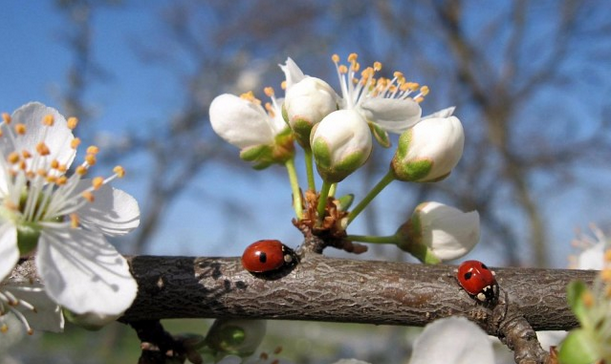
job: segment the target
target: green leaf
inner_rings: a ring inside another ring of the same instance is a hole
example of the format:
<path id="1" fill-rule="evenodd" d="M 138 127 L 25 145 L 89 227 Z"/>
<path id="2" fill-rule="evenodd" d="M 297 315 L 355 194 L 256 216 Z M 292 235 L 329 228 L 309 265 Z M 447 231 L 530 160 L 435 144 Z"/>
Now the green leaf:
<path id="1" fill-rule="evenodd" d="M 598 344 L 590 332 L 580 328 L 571 331 L 562 343 L 559 352 L 558 357 L 560 364 L 591 364 L 597 361 L 600 357 Z"/>
<path id="2" fill-rule="evenodd" d="M 584 293 L 588 291 L 587 285 L 581 281 L 573 281 L 568 284 L 567 289 L 567 300 L 569 305 L 577 318 L 583 325 L 584 321 L 587 321 L 587 308 L 584 303 L 583 297 Z"/>

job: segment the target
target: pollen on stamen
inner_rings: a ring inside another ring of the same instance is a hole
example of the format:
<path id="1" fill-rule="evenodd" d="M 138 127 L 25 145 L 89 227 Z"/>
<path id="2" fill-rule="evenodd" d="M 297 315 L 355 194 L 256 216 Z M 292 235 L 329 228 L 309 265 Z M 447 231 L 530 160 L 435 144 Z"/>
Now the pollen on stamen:
<path id="1" fill-rule="evenodd" d="M 68 128 L 72 130 L 75 129 L 78 123 L 78 119 L 75 117 L 70 117 L 69 119 L 68 117 L 67 124 Z"/>
<path id="2" fill-rule="evenodd" d="M 373 65 L 373 69 L 378 72 L 382 70 L 382 63 L 378 61 L 375 61 Z"/>
<path id="3" fill-rule="evenodd" d="M 71 228 L 75 228 L 74 229 L 78 228 L 79 224 L 80 224 L 80 220 L 77 214 L 76 213 L 72 213 L 71 215 L 70 213 L 70 219 L 71 223 L 70 224 Z"/>
<path id="4" fill-rule="evenodd" d="M 28 159 L 32 157 L 32 155 L 29 151 L 24 149 L 23 151 L 22 149 L 22 155 L 24 159 Z"/>
<path id="5" fill-rule="evenodd" d="M 5 112 L 3 113 L 2 114 L 2 119 L 4 123 L 9 124 L 10 124 L 12 120 L 11 115 Z"/>
<path id="6" fill-rule="evenodd" d="M 61 176 L 56 178 L 55 183 L 56 185 L 61 186 L 65 185 L 67 183 L 68 179 L 66 176 Z"/>
<path id="7" fill-rule="evenodd" d="M 58 177 L 51 175 L 47 175 L 45 179 L 48 183 L 53 184 L 57 184 Z"/>
<path id="8" fill-rule="evenodd" d="M 81 195 L 84 199 L 92 203 L 94 202 L 95 198 L 92 192 L 88 191 L 86 191 L 81 194 Z"/>
<path id="9" fill-rule="evenodd" d="M 266 96 L 271 98 L 275 93 L 273 88 L 268 86 L 264 88 L 264 92 L 266 95 Z"/>
<path id="10" fill-rule="evenodd" d="M 47 170 L 40 168 L 42 169 L 38 169 L 36 172 L 37 175 L 44 178 L 45 177 L 47 176 Z"/>
<path id="11" fill-rule="evenodd" d="M 8 325 L 6 324 L 2 324 L 0 327 L 0 331 L 1 333 L 5 333 L 8 332 Z"/>
<path id="12" fill-rule="evenodd" d="M 267 102 L 264 107 L 268 113 L 272 118 L 275 117 L 275 112 L 273 107 L 271 103 Z"/>
<path id="13" fill-rule="evenodd" d="M 104 178 L 102 177 L 96 177 L 92 179 L 92 187 L 96 190 L 100 188 L 100 187 L 104 185 Z"/>
<path id="14" fill-rule="evenodd" d="M 248 92 L 241 94 L 240 97 L 241 98 L 248 101 L 252 102 L 259 105 L 261 104 L 261 101 L 255 97 L 253 92 L 252 91 L 248 91 Z"/>
<path id="15" fill-rule="evenodd" d="M 16 124 L 14 128 L 15 128 L 15 132 L 20 135 L 24 135 L 26 132 L 26 128 L 25 124 L 19 123 L 20 124 Z"/>
<path id="16" fill-rule="evenodd" d="M 48 114 L 43 117 L 43 125 L 48 126 L 53 126 L 54 124 L 54 117 L 52 114 Z"/>
<path id="17" fill-rule="evenodd" d="M 80 144 L 81 142 L 82 141 L 78 138 L 74 138 L 71 142 L 70 144 L 71 148 L 76 150 Z"/>
<path id="18" fill-rule="evenodd" d="M 53 169 L 58 169 L 60 165 L 59 161 L 56 159 L 55 159 L 51 161 L 50 166 Z"/>
<path id="19" fill-rule="evenodd" d="M 603 269 L 600 274 L 602 280 L 607 283 L 611 283 L 611 269 L 610 269 L 606 268 L 608 269 Z"/>
<path id="20" fill-rule="evenodd" d="M 347 67 L 344 65 L 339 65 L 338 68 L 339 73 L 342 74 L 346 74 L 348 71 Z"/>
<path id="21" fill-rule="evenodd" d="M 608 263 L 611 263 L 611 249 L 609 249 L 605 251 L 604 256 L 604 261 Z"/>
<path id="22" fill-rule="evenodd" d="M 12 152 L 8 155 L 7 160 L 8 162 L 12 164 L 15 164 L 19 162 L 21 158 L 20 157 L 19 153 L 15 152 Z"/>
<path id="23" fill-rule="evenodd" d="M 43 142 L 41 142 L 36 145 L 36 150 L 41 156 L 45 156 L 50 154 L 50 151 L 46 144 Z"/>
<path id="24" fill-rule="evenodd" d="M 428 95 L 428 94 L 430 91 L 428 86 L 422 86 L 420 89 L 421 95 L 424 96 Z"/>
<path id="25" fill-rule="evenodd" d="M 76 167 L 75 173 L 81 176 L 84 176 L 87 172 L 88 171 L 87 167 L 81 165 Z"/>
<path id="26" fill-rule="evenodd" d="M 96 155 L 91 154 L 87 154 L 85 157 L 85 161 L 86 161 L 88 165 L 92 166 L 96 164 L 97 160 L 95 156 Z"/>
<path id="27" fill-rule="evenodd" d="M 339 55 L 335 54 L 333 54 L 331 58 L 333 62 L 337 64 L 338 62 L 339 64 L 340 59 Z"/>
<path id="28" fill-rule="evenodd" d="M 113 168 L 113 172 L 120 178 L 123 178 L 125 175 L 125 171 L 123 167 L 121 166 L 116 166 Z"/>
<path id="29" fill-rule="evenodd" d="M 99 148 L 97 146 L 91 145 L 93 146 L 89 146 L 86 151 L 87 154 L 91 154 L 95 155 L 99 153 Z"/>
<path id="30" fill-rule="evenodd" d="M 286 90 L 287 86 L 286 80 L 285 80 L 281 82 L 281 88 L 282 90 Z"/>

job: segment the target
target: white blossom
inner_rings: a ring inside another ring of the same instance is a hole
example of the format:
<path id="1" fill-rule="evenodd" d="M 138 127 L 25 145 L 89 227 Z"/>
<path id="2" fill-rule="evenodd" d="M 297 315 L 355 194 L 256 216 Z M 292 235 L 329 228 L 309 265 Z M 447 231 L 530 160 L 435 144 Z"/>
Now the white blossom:
<path id="1" fill-rule="evenodd" d="M 127 262 L 104 237 L 127 234 L 139 225 L 139 208 L 135 199 L 123 191 L 111 188 L 109 182 L 124 174 L 123 168 L 117 167 L 114 174 L 107 178 L 84 179 L 88 170 L 96 161 L 97 147 L 89 147 L 83 162 L 70 177 L 66 174 L 75 156 L 79 140 L 73 136 L 71 129 L 76 126 L 76 118 L 67 120 L 55 109 L 34 102 L 22 106 L 11 115 L 3 114 L 0 141 L 0 252 L 0 267 L 4 271 L 15 264 L 15 255 L 35 254 L 35 263 L 47 295 L 58 304 L 77 314 L 93 313 L 115 315 L 124 312 L 131 304 L 137 293 L 137 285 L 130 273 Z"/>

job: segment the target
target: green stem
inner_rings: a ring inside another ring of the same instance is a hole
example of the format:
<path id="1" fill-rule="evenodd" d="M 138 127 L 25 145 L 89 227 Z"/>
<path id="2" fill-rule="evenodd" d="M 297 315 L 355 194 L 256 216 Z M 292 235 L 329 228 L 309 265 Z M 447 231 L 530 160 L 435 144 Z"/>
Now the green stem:
<path id="1" fill-rule="evenodd" d="M 313 158 L 312 151 L 310 147 L 304 147 L 304 152 L 306 167 L 308 189 L 311 190 L 315 191 L 316 189 L 314 175 L 313 162 Z"/>
<path id="2" fill-rule="evenodd" d="M 396 245 L 398 241 L 396 235 L 386 236 L 379 236 L 359 235 L 348 235 L 344 238 L 351 241 L 366 242 L 366 243 L 383 244 L 391 244 Z"/>
<path id="3" fill-rule="evenodd" d="M 297 219 L 302 219 L 303 215 L 303 209 L 300 190 L 294 159 L 295 158 L 291 158 L 284 163 L 287 169 L 293 197 L 293 206 Z"/>
<path id="4" fill-rule="evenodd" d="M 395 179 L 393 172 L 390 169 L 387 174 L 379 181 L 365 197 L 348 215 L 348 224 L 350 224 L 375 197 L 389 184 Z"/>
<path id="5" fill-rule="evenodd" d="M 329 196 L 333 197 L 334 196 L 335 196 L 336 191 L 337 187 L 337 183 L 333 183 L 331 186 L 329 193 Z"/>
<path id="6" fill-rule="evenodd" d="M 321 225 L 325 215 L 327 198 L 329 194 L 330 189 L 332 185 L 333 184 L 326 181 L 323 181 L 323 184 L 321 188 L 318 202 L 317 211 L 318 218 L 317 221 L 317 225 L 319 226 Z"/>

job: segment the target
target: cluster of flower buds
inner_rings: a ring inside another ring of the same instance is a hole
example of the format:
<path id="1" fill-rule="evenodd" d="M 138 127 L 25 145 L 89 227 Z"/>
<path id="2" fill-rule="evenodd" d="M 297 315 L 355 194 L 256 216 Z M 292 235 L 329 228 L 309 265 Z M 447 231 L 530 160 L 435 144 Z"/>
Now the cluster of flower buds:
<path id="1" fill-rule="evenodd" d="M 271 88 L 266 88 L 266 94 L 272 100 L 264 106 L 250 93 L 239 96 L 224 94 L 214 99 L 210 107 L 210 119 L 213 129 L 226 141 L 241 149 L 240 158 L 254 163 L 255 168 L 265 168 L 273 164 L 283 164 L 287 166 L 294 196 L 294 207 L 298 220 L 312 222 L 314 231 L 330 219 L 328 198 L 333 196 L 336 185 L 355 172 L 367 162 L 373 150 L 374 138 L 382 147 L 389 148 L 392 143 L 389 133 L 398 134 L 397 147 L 386 174 L 378 184 L 348 215 L 345 222 L 324 224 L 344 230 L 384 187 L 394 180 L 413 182 L 435 182 L 445 179 L 455 167 L 462 156 L 464 144 L 464 130 L 452 107 L 423 117 L 420 104 L 429 92 L 429 88 L 408 80 L 401 72 L 393 72 L 391 78 L 381 76 L 382 65 L 379 61 L 368 67 L 361 67 L 356 54 L 349 54 L 346 64 L 341 64 L 339 55 L 331 56 L 338 75 L 340 90 L 339 94 L 324 80 L 304 74 L 294 61 L 288 57 L 286 64 L 280 66 L 286 76 L 284 100 L 276 98 Z M 430 204 L 418 207 L 409 222 L 403 225 L 396 234 L 384 241 L 393 243 L 425 262 L 437 262 L 456 258 L 467 253 L 477 242 L 479 235 L 479 218 L 477 213 L 465 213 L 453 208 Z M 318 192 L 318 204 L 314 214 L 298 198 L 301 194 L 294 169 L 294 140 L 304 149 L 309 191 Z M 318 191 L 315 186 L 313 163 L 324 185 Z M 373 239 L 348 235 L 346 239 L 375 242 Z M 347 235 L 343 232 L 331 232 L 332 236 Z M 423 224 L 416 230 L 416 221 Z M 425 230 L 428 235 L 420 236 Z"/>

